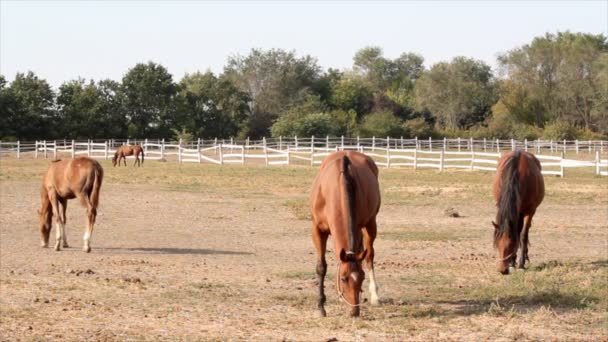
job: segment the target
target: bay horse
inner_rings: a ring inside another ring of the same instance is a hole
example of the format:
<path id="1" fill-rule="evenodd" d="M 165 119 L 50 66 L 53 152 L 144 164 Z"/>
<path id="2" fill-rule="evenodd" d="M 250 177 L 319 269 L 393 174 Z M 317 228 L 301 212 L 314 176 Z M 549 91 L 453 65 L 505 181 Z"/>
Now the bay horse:
<path id="1" fill-rule="evenodd" d="M 326 299 L 324 292 L 324 280 L 327 270 L 325 255 L 328 236 L 333 236 L 335 257 L 339 262 L 336 277 L 336 287 L 339 297 L 351 307 L 350 315 L 355 317 L 360 315 L 360 294 L 365 275 L 362 265 L 364 260 L 370 275 L 370 285 L 371 305 L 378 305 L 379 302 L 373 264 L 374 256 L 373 244 L 377 233 L 376 217 L 380 207 L 380 194 L 378 180 L 378 168 L 372 159 L 362 153 L 351 151 L 339 151 L 332 154 L 325 159 L 314 182 L 310 198 L 310 206 L 312 214 L 312 237 L 317 253 L 316 271 L 319 283 L 319 292 L 318 307 L 320 316 L 325 318 L 326 312 L 324 306 Z"/>
<path id="2" fill-rule="evenodd" d="M 72 160 L 56 160 L 52 162 L 43 178 L 41 193 L 41 208 L 38 212 L 42 247 L 48 247 L 49 239 L 52 223 L 52 217 L 55 216 L 56 226 L 56 236 L 55 251 L 60 251 L 62 245 L 65 248 L 69 247 L 65 231 L 67 203 L 69 199 L 78 198 L 83 206 L 86 207 L 87 219 L 87 225 L 85 230 L 83 251 L 90 252 L 90 240 L 96 219 L 100 190 L 102 183 L 104 172 L 98 161 L 87 157 L 78 157 Z"/>
<path id="3" fill-rule="evenodd" d="M 126 165 L 126 156 L 135 155 L 134 167 L 136 165 L 141 166 L 144 161 L 144 153 L 143 148 L 139 145 L 123 145 L 118 147 L 112 159 L 112 161 L 114 168 L 118 164 L 119 167 L 121 159 L 123 160 L 125 167 Z M 141 153 L 141 162 L 140 164 L 139 156 Z"/>
<path id="4" fill-rule="evenodd" d="M 517 258 L 517 249 L 521 248 L 518 268 L 524 269 L 526 260 L 528 261 L 529 232 L 534 214 L 544 197 L 545 188 L 539 160 L 533 154 L 519 150 L 505 154 L 498 162 L 497 172 L 493 184 L 493 193 L 498 209 L 496 216 L 496 220 L 492 222 L 494 229 L 494 245 L 497 249 L 499 254 L 499 263 L 498 270 L 503 274 L 510 274 L 510 267 L 515 267 L 515 262 Z"/>

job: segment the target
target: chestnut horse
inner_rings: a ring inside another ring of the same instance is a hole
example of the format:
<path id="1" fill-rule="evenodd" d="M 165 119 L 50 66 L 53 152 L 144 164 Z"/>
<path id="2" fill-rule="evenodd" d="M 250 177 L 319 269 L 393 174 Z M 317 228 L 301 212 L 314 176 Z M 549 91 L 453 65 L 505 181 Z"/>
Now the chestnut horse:
<path id="1" fill-rule="evenodd" d="M 534 214 L 544 197 L 544 182 L 539 161 L 533 154 L 520 150 L 504 155 L 498 162 L 497 172 L 493 184 L 493 193 L 498 209 L 496 220 L 492 222 L 494 227 L 494 246 L 498 249 L 499 257 L 499 271 L 503 274 L 510 274 L 510 267 L 515 267 L 518 247 L 522 247 L 518 266 L 523 269 L 528 258 L 528 247 L 529 241 L 528 236 Z"/>
<path id="2" fill-rule="evenodd" d="M 362 261 L 364 261 L 370 273 L 370 285 L 371 305 L 378 305 L 379 302 L 373 264 L 374 254 L 373 244 L 377 233 L 376 216 L 380 207 L 380 194 L 378 180 L 378 169 L 373 160 L 362 153 L 351 151 L 340 151 L 332 154 L 325 159 L 320 167 L 320 171 L 314 182 L 310 200 L 312 215 L 312 236 L 317 252 L 316 272 L 319 280 L 319 294 L 318 307 L 320 316 L 327 316 L 324 307 L 326 299 L 324 292 L 324 280 L 327 270 L 325 255 L 328 236 L 332 234 L 335 255 L 339 262 L 336 277 L 336 287 L 338 294 L 351 308 L 350 316 L 358 316 L 360 312 L 360 293 L 365 274 L 362 267 Z"/>
<path id="3" fill-rule="evenodd" d="M 65 229 L 67 203 L 69 199 L 78 198 L 87 211 L 87 224 L 84 236 L 84 252 L 90 252 L 90 241 L 96 217 L 100 191 L 104 174 L 103 169 L 98 161 L 85 157 L 79 157 L 72 160 L 57 160 L 52 162 L 43 178 L 43 182 L 41 190 L 41 197 L 42 203 L 41 208 L 38 212 L 42 247 L 47 247 L 52 224 L 52 217 L 55 216 L 56 224 L 56 236 L 55 251 L 59 251 L 62 243 L 64 249 L 68 247 Z"/>
<path id="4" fill-rule="evenodd" d="M 113 158 L 112 159 L 113 166 L 120 165 L 120 160 L 123 160 L 125 167 L 126 165 L 126 156 L 135 155 L 134 167 L 136 164 L 139 166 L 144 163 L 144 151 L 140 145 L 122 145 L 117 149 Z M 140 164 L 139 156 L 141 153 L 141 162 Z"/>

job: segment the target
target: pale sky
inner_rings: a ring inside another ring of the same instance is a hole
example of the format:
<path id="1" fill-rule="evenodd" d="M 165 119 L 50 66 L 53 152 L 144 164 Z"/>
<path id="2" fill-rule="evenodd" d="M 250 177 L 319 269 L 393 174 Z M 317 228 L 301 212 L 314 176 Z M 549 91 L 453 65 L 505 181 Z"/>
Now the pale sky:
<path id="1" fill-rule="evenodd" d="M 185 73 L 210 70 L 221 74 L 228 57 L 235 54 L 245 55 L 253 48 L 295 50 L 298 56 L 309 55 L 316 57 L 323 68 L 351 68 L 354 53 L 364 46 L 380 46 L 387 58 L 395 58 L 404 52 L 416 52 L 425 57 L 425 67 L 460 55 L 482 60 L 495 68 L 497 55 L 527 43 L 546 32 L 569 31 L 608 35 L 608 1 L 426 1 L 386 1 L 382 2 L 350 1 L 233 1 L 224 2 L 200 1 L 167 2 L 163 1 L 17 1 L 0 0 L 0 71 L 10 82 L 17 72 L 33 71 L 56 88 L 62 83 L 79 77 L 97 80 L 109 78 L 119 81 L 126 72 L 138 62 L 154 61 L 165 66 L 178 82 Z"/>

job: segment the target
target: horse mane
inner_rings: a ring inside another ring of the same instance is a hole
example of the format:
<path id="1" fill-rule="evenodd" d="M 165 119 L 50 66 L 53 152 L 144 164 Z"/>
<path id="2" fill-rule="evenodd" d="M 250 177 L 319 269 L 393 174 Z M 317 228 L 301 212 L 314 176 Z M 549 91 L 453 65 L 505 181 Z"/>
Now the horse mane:
<path id="1" fill-rule="evenodd" d="M 496 223 L 498 226 L 494 233 L 494 245 L 496 246 L 500 237 L 504 234 L 508 234 L 509 238 L 515 241 L 519 241 L 519 231 L 518 227 L 519 219 L 519 209 L 521 203 L 519 189 L 519 180 L 518 169 L 521 153 L 518 149 L 512 155 L 502 170 L 501 177 L 501 183 L 500 198 L 498 204 L 498 210 L 496 218 Z"/>
<path id="2" fill-rule="evenodd" d="M 356 243 L 355 239 L 356 231 L 355 207 L 356 203 L 355 192 L 355 183 L 352 177 L 349 172 L 350 160 L 345 154 L 342 159 L 342 168 L 341 172 L 344 176 L 344 183 L 347 200 L 348 210 L 348 239 L 349 243 L 347 255 L 354 257 L 354 253 L 356 252 Z"/>

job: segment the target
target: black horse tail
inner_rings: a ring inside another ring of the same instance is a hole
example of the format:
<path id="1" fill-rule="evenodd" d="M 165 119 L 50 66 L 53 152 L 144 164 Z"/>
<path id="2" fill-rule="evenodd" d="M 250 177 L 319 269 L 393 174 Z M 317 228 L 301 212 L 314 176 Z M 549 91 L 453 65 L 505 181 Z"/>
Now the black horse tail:
<path id="1" fill-rule="evenodd" d="M 519 184 L 519 176 L 518 169 L 521 153 L 519 150 L 514 152 L 510 159 L 506 164 L 502 171 L 501 190 L 496 223 L 501 227 L 495 231 L 495 244 L 503 233 L 507 233 L 510 238 L 519 241 L 519 212 L 521 204 Z"/>
<path id="2" fill-rule="evenodd" d="M 142 147 L 141 152 L 141 158 L 142 158 L 141 162 L 143 165 L 144 161 L 144 150 Z"/>
<path id="3" fill-rule="evenodd" d="M 342 172 L 344 176 L 344 183 L 345 191 L 347 199 L 348 211 L 348 228 L 349 248 L 348 252 L 353 254 L 357 252 L 356 241 L 355 242 L 356 230 L 356 219 L 355 215 L 356 211 L 355 206 L 356 202 L 355 187 L 355 183 L 352 177 L 349 172 L 349 167 L 351 163 L 350 159 L 345 155 L 342 159 Z"/>

